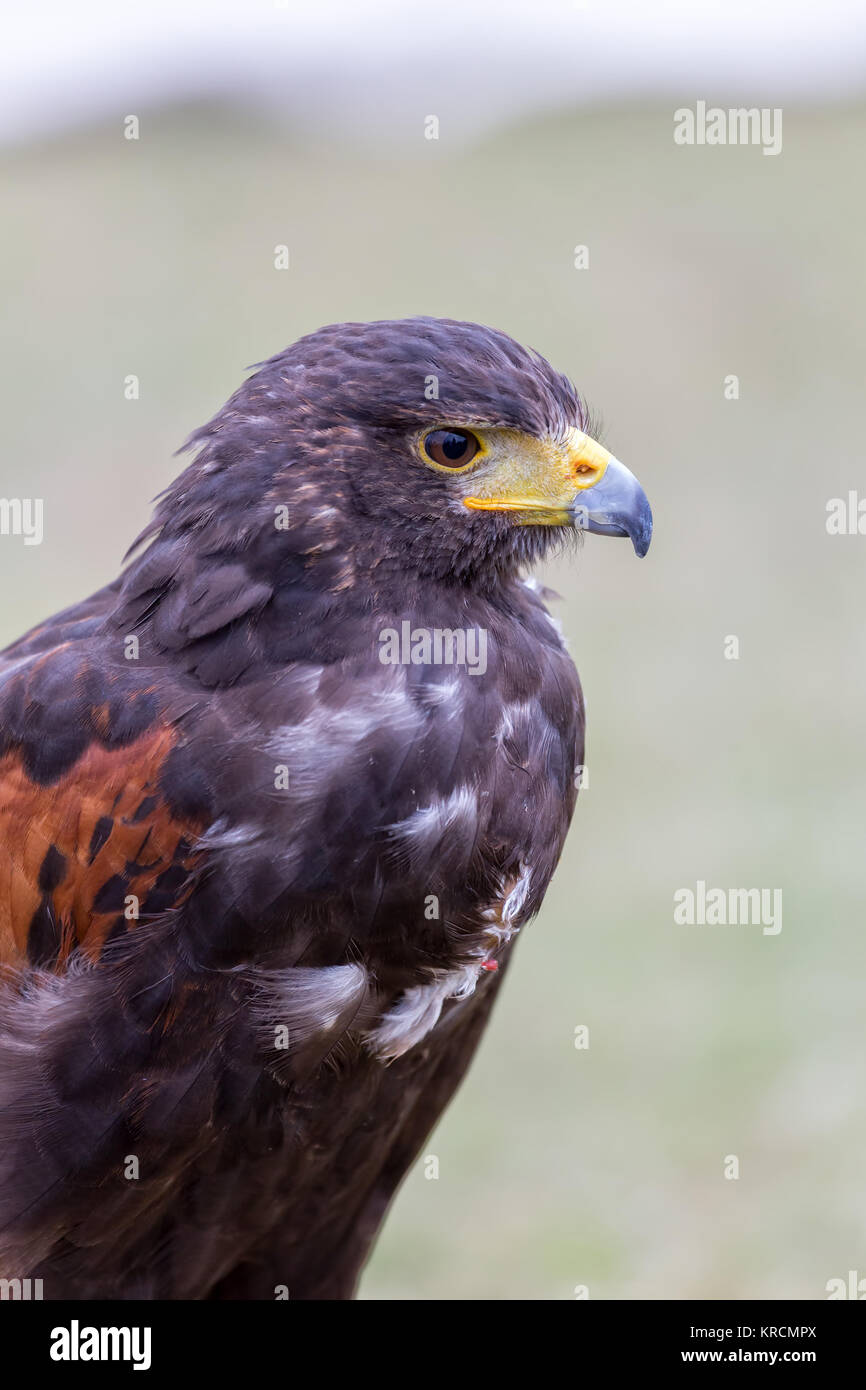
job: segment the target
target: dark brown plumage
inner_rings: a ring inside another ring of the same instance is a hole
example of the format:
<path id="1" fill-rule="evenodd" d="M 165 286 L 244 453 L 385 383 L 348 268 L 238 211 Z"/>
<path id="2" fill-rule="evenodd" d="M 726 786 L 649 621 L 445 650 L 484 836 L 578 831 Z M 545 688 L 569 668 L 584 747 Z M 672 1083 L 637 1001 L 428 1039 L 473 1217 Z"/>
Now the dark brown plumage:
<path id="1" fill-rule="evenodd" d="M 324 328 L 264 364 L 192 440 L 197 459 L 164 494 L 137 556 L 115 583 L 12 644 L 0 663 L 0 1276 L 42 1276 L 46 1297 L 272 1298 L 280 1285 L 294 1298 L 349 1297 L 392 1194 L 467 1067 L 501 980 L 515 932 L 539 909 L 568 828 L 583 751 L 583 708 L 575 668 L 523 567 L 576 528 L 631 536 L 639 554 L 649 545 L 650 509 L 632 477 L 587 437 L 584 407 L 566 379 L 501 333 L 451 321 L 417 320 Z"/>

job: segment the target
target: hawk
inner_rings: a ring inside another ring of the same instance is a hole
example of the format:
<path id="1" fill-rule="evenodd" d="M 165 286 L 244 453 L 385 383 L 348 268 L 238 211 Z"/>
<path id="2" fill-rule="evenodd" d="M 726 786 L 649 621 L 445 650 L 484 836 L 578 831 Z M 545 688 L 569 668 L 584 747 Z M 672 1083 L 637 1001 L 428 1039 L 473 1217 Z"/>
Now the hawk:
<path id="1" fill-rule="evenodd" d="M 527 567 L 558 543 L 583 531 L 629 537 L 641 557 L 651 542 L 651 509 L 635 477 L 592 438 L 586 408 L 569 380 L 504 334 L 467 322 L 420 318 L 326 326 L 264 362 L 188 442 L 195 459 L 164 493 L 119 579 L 13 642 L 0 659 L 0 1274 L 42 1278 L 45 1298 L 330 1299 L 349 1298 L 393 1194 L 468 1067 L 496 996 L 517 933 L 538 911 L 566 838 L 583 757 L 584 711 L 577 673 Z"/>

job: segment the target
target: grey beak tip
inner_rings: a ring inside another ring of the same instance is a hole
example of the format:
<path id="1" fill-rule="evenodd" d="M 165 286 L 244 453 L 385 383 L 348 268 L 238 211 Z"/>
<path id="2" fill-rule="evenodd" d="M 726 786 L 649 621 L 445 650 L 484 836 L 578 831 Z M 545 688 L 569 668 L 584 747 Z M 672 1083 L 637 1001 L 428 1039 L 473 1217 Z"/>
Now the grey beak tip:
<path id="1" fill-rule="evenodd" d="M 645 557 L 650 547 L 653 530 L 653 518 L 647 507 L 648 515 L 632 533 L 632 538 L 634 550 L 638 558 Z"/>

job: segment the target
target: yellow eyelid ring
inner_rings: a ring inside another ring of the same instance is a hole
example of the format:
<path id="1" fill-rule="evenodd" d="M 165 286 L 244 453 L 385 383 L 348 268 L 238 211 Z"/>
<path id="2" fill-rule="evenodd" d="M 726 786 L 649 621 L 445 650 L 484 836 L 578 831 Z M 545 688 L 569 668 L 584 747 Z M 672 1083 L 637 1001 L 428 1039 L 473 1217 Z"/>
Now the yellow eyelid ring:
<path id="1" fill-rule="evenodd" d="M 488 455 L 489 451 L 479 430 L 473 427 L 451 422 L 442 422 L 429 425 L 416 438 L 416 446 L 422 460 L 429 467 L 444 474 L 459 475 L 471 471 Z M 467 435 L 475 441 L 477 448 L 468 461 L 464 464 L 451 465 L 438 462 L 429 452 L 426 443 L 427 439 L 440 432 Z"/>

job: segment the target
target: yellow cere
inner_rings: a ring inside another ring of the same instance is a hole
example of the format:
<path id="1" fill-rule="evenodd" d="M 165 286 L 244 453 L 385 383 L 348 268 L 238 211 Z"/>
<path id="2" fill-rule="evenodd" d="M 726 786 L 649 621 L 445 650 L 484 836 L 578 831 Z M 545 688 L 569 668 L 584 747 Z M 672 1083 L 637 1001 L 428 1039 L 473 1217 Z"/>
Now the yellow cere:
<path id="1" fill-rule="evenodd" d="M 583 432 L 574 428 L 562 439 L 540 438 L 512 429 L 475 430 L 484 447 L 475 466 L 466 470 L 463 504 L 473 510 L 517 512 L 521 524 L 552 525 L 569 525 L 576 492 L 595 486 L 603 476 L 611 457 L 607 450 Z"/>

